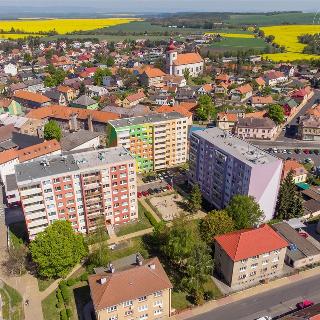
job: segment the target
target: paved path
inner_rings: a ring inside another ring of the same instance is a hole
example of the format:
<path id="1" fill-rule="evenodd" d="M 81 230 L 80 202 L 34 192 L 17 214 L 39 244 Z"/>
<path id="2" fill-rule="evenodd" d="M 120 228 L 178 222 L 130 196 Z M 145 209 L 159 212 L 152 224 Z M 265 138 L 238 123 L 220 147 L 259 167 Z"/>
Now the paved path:
<path id="1" fill-rule="evenodd" d="M 297 303 L 304 299 L 308 298 L 316 302 L 320 302 L 320 294 L 319 290 L 320 284 L 319 267 L 288 277 L 279 279 L 267 284 L 248 289 L 241 292 L 235 293 L 227 297 L 207 303 L 202 306 L 181 313 L 173 317 L 173 319 L 180 320 L 184 319 L 201 320 L 219 320 L 223 319 L 230 320 L 251 320 L 256 319 L 263 315 L 267 315 L 276 316 L 284 313 L 290 311 L 290 308 L 294 308 Z"/>

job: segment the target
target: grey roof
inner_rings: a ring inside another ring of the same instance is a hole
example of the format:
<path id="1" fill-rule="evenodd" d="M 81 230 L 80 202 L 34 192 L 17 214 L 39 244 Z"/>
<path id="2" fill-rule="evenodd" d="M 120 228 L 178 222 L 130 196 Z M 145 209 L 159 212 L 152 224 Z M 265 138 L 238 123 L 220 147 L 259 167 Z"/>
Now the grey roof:
<path id="1" fill-rule="evenodd" d="M 303 203 L 303 207 L 306 213 L 314 213 L 320 211 L 320 202 L 314 199 L 309 199 L 311 200 L 308 200 Z"/>
<path id="2" fill-rule="evenodd" d="M 63 151 L 69 151 L 75 148 L 80 146 L 85 143 L 90 141 L 100 136 L 100 133 L 96 132 L 92 132 L 87 130 L 80 130 L 76 132 L 74 132 L 62 138 L 60 142 L 61 147 Z"/>
<path id="3" fill-rule="evenodd" d="M 254 128 L 271 129 L 275 127 L 276 127 L 276 125 L 272 119 L 265 117 L 267 118 L 257 118 L 250 117 L 246 118 L 239 118 L 238 120 L 237 127 L 246 128 Z"/>
<path id="4" fill-rule="evenodd" d="M 294 261 L 320 254 L 320 250 L 316 247 L 308 240 L 303 237 L 294 229 L 286 222 L 283 222 L 272 225 L 272 228 L 291 244 L 295 244 L 298 250 L 293 250 L 287 249 L 287 255 Z"/>
<path id="5" fill-rule="evenodd" d="M 89 106 L 97 103 L 97 101 L 93 99 L 86 95 L 83 95 L 81 96 L 77 99 L 72 102 L 74 104 L 85 106 Z"/>
<path id="6" fill-rule="evenodd" d="M 50 156 L 44 159 L 27 163 L 19 164 L 15 166 L 15 170 L 18 184 L 20 183 L 25 184 L 39 181 L 46 177 L 63 175 L 68 172 L 78 172 L 86 169 L 91 170 L 95 167 L 100 167 L 104 165 L 124 161 L 133 160 L 133 158 L 124 147 L 116 147 L 115 148 L 99 149 L 101 150 L 80 151 L 77 153 L 61 156 Z"/>
<path id="7" fill-rule="evenodd" d="M 53 90 L 49 90 L 45 92 L 44 95 L 49 98 L 53 101 L 59 101 L 62 94 L 63 93 L 58 92 L 60 91 Z"/>
<path id="8" fill-rule="evenodd" d="M 129 118 L 116 120 L 109 121 L 109 124 L 116 128 L 127 127 L 127 126 L 138 125 L 149 123 L 154 123 L 183 118 L 185 118 L 186 117 L 177 112 L 171 112 L 169 113 L 156 113 L 143 116 Z"/>
<path id="9" fill-rule="evenodd" d="M 5 183 L 6 187 L 6 191 L 14 191 L 18 189 L 17 184 L 16 178 L 15 174 L 11 174 L 6 176 L 6 181 Z"/>
<path id="10" fill-rule="evenodd" d="M 192 133 L 193 136 L 202 138 L 203 139 L 214 145 L 221 150 L 242 161 L 248 165 L 252 167 L 256 165 L 261 165 L 276 162 L 281 162 L 280 159 L 264 151 L 242 139 L 235 136 L 227 133 L 220 129 L 216 127 L 208 129 L 196 131 Z"/>
<path id="11" fill-rule="evenodd" d="M 149 106 L 139 104 L 131 108 L 127 108 L 110 105 L 103 108 L 101 111 L 110 112 L 118 114 L 122 117 L 126 118 L 127 117 L 134 117 L 141 116 L 152 113 Z"/>

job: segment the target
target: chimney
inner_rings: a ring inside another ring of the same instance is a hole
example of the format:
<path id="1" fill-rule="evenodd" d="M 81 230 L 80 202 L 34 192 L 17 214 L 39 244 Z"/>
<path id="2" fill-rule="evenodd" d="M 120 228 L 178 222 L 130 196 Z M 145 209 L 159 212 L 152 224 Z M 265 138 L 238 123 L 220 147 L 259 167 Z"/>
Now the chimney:
<path id="1" fill-rule="evenodd" d="M 114 273 L 115 272 L 115 268 L 114 268 L 113 264 L 110 263 L 109 266 L 109 271 L 110 273 Z"/>
<path id="2" fill-rule="evenodd" d="M 92 132 L 95 131 L 93 129 L 92 116 L 90 113 L 88 116 L 88 120 L 87 118 L 88 122 L 88 130 Z"/>
<path id="3" fill-rule="evenodd" d="M 101 286 L 102 285 L 106 283 L 107 279 L 105 278 L 101 278 L 100 281 Z"/>
<path id="4" fill-rule="evenodd" d="M 139 256 L 140 255 L 136 254 L 136 264 L 140 266 L 142 265 L 142 261 Z"/>
<path id="5" fill-rule="evenodd" d="M 155 270 L 156 269 L 156 265 L 153 263 L 154 264 L 150 264 L 149 267 L 151 270 Z"/>
<path id="6" fill-rule="evenodd" d="M 78 127 L 77 114 L 75 113 L 71 115 L 70 122 L 70 131 L 78 131 Z"/>

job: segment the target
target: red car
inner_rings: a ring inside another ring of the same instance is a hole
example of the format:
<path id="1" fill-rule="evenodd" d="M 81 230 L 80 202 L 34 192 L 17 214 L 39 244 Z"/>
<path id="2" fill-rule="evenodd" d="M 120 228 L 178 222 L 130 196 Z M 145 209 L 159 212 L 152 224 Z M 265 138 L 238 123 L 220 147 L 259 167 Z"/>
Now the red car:
<path id="1" fill-rule="evenodd" d="M 308 234 L 305 232 L 299 232 L 299 235 L 305 238 L 308 238 Z"/>
<path id="2" fill-rule="evenodd" d="M 143 190 L 142 195 L 146 197 L 147 196 L 150 194 L 146 191 L 144 191 Z"/>
<path id="3" fill-rule="evenodd" d="M 138 198 L 141 198 L 143 196 L 142 193 L 143 192 L 138 192 L 137 195 Z"/>
<path id="4" fill-rule="evenodd" d="M 168 184 L 169 185 L 166 185 L 167 190 L 172 190 L 172 186 Z"/>
<path id="5" fill-rule="evenodd" d="M 314 302 L 310 300 L 304 300 L 302 301 L 297 304 L 297 308 L 300 310 L 311 306 L 314 305 Z"/>

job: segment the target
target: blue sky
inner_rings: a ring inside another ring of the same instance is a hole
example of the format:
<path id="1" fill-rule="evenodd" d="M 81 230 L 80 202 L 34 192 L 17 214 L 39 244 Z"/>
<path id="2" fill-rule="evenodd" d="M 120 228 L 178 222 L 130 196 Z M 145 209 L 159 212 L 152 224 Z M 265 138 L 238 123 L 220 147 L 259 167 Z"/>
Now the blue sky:
<path id="1" fill-rule="evenodd" d="M 320 10 L 320 0 L 231 0 L 149 0 L 64 0 L 57 0 L 53 1 L 43 0 L 0 0 L 0 6 L 43 7 L 67 8 L 74 7 L 86 7 L 94 9 L 102 9 L 105 11 L 115 12 L 116 11 L 155 12 L 159 11 L 164 12 L 189 11 L 246 11 L 246 12 L 286 10 L 291 10 L 316 11 Z"/>

